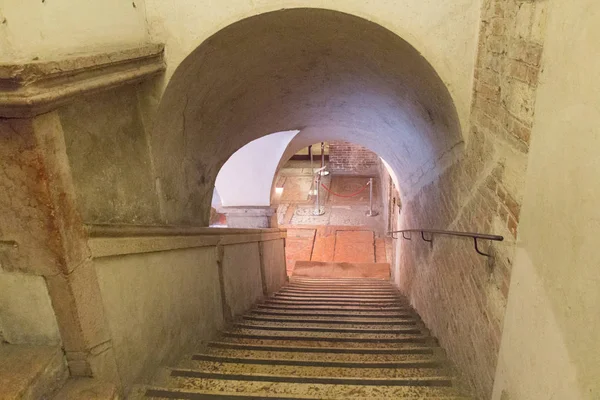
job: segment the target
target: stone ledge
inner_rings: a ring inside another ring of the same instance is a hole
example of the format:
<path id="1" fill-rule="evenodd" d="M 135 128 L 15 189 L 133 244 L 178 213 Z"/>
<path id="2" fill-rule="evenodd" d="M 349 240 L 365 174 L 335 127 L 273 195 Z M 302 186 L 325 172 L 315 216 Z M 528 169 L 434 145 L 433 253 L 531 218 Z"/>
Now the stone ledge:
<path id="1" fill-rule="evenodd" d="M 201 235 L 214 236 L 243 234 L 288 232 L 286 229 L 272 228 L 259 229 L 245 228 L 219 228 L 173 225 L 138 225 L 116 224 L 87 224 L 85 227 L 88 235 L 93 238 L 108 237 L 127 237 L 150 236 L 197 236 Z"/>
<path id="2" fill-rule="evenodd" d="M 34 61 L 16 64 L 0 64 L 0 117 L 11 118 L 27 118 L 53 110 L 69 102 L 75 97 L 142 81 L 158 74 L 165 70 L 166 66 L 163 57 L 164 46 L 160 44 L 146 44 L 138 47 L 83 54 L 71 55 L 59 60 L 49 61 Z"/>
<path id="3" fill-rule="evenodd" d="M 179 235 L 161 234 L 150 235 L 146 234 L 123 236 L 98 236 L 89 238 L 89 245 L 93 258 L 97 258 L 115 256 L 185 249 L 203 247 L 213 247 L 255 242 L 262 242 L 286 238 L 286 231 L 277 229 L 265 230 L 238 230 L 234 233 L 221 232 L 229 229 L 213 228 L 195 228 L 210 230 L 200 233 L 199 232 L 187 234 L 180 233 Z"/>

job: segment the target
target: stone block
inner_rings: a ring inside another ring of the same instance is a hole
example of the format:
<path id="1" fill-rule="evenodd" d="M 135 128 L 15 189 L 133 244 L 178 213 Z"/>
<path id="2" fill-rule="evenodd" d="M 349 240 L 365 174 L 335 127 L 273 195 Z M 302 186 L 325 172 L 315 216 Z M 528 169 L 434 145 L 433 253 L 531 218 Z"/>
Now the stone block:
<path id="1" fill-rule="evenodd" d="M 15 273 L 4 272 L 0 268 L 0 332 L 6 342 L 14 344 L 59 345 L 61 340 L 56 319 L 44 277 Z"/>
<path id="2" fill-rule="evenodd" d="M 198 348 L 202 342 L 212 339 L 223 324 L 220 283 L 215 247 L 194 248 L 97 258 L 94 262 L 111 339 L 110 343 L 91 349 L 90 366 L 100 374 L 110 376 L 110 367 L 118 372 L 125 392 L 134 384 L 151 378 L 160 366 L 175 362 L 184 354 Z M 115 359 L 117 368 L 112 367 L 111 353 Z M 246 263 L 242 262 L 240 268 Z"/>
<path id="3" fill-rule="evenodd" d="M 275 214 L 275 210 L 269 206 L 264 207 L 254 206 L 250 206 L 246 207 L 221 207 L 218 211 L 226 215 L 227 224 L 229 228 L 267 228 L 271 227 L 271 217 Z"/>
<path id="4" fill-rule="evenodd" d="M 15 345 L 0 344 L 0 398 L 4 400 L 29 400 L 50 399 L 68 378 L 68 372 L 63 353 L 60 347 Z"/>
<path id="5" fill-rule="evenodd" d="M 273 240 L 264 242 L 260 242 L 262 258 L 263 272 L 264 282 L 267 294 L 270 294 L 277 291 L 285 284 L 287 280 L 284 245 L 283 238 L 279 240 Z"/>
<path id="6" fill-rule="evenodd" d="M 257 243 L 243 243 L 223 247 L 224 253 L 222 263 L 223 294 L 227 307 L 232 313 L 231 317 L 235 317 L 240 315 L 247 311 L 252 305 L 262 298 L 263 294 L 260 267 L 260 260 L 259 251 Z"/>
<path id="7" fill-rule="evenodd" d="M 516 40 L 509 45 L 508 56 L 512 59 L 524 62 L 524 63 L 536 66 L 540 65 L 543 48 L 540 44 L 534 43 L 530 41 L 520 40 Z"/>

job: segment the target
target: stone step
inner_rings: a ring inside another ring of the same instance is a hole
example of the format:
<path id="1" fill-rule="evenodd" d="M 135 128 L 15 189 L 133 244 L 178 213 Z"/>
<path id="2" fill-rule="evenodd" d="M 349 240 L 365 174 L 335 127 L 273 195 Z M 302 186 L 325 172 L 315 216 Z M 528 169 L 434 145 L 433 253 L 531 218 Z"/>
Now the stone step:
<path id="1" fill-rule="evenodd" d="M 291 375 L 306 377 L 332 377 L 363 378 L 402 378 L 425 377 L 449 377 L 441 364 L 433 362 L 391 363 L 377 363 L 365 364 L 367 367 L 360 367 L 360 363 L 335 363 L 331 362 L 324 366 L 322 362 L 294 362 L 287 360 L 235 359 L 229 359 L 221 357 L 209 357 L 204 355 L 203 359 L 193 359 L 190 363 L 190 369 L 201 371 L 232 374 Z M 289 362 L 284 365 L 281 361 Z"/>
<path id="2" fill-rule="evenodd" d="M 267 300 L 257 306 L 262 307 L 267 307 L 290 308 L 305 310 L 338 310 L 369 311 L 380 311 L 384 310 L 395 311 L 403 311 L 412 310 L 410 306 L 400 303 L 354 303 L 348 302 L 344 303 L 326 302 L 295 302 L 283 301 Z"/>
<path id="3" fill-rule="evenodd" d="M 373 347 L 347 346 L 346 347 L 337 345 L 331 346 L 315 346 L 313 341 L 310 345 L 305 345 L 299 342 L 285 342 L 284 344 L 254 343 L 239 343 L 229 340 L 227 341 L 217 341 L 209 342 L 208 347 L 221 350 L 225 349 L 255 351 L 262 351 L 274 353 L 286 352 L 287 353 L 320 354 L 369 355 L 433 355 L 439 350 L 436 346 L 415 344 L 406 343 L 392 347 L 388 346 Z"/>
<path id="4" fill-rule="evenodd" d="M 280 345 L 286 346 L 291 344 L 299 346 L 328 347 L 377 347 L 382 348 L 399 347 L 403 345 L 422 345 L 437 346 L 435 340 L 428 336 L 410 335 L 401 336 L 399 335 L 388 335 L 388 337 L 381 337 L 385 335 L 369 335 L 369 337 L 362 337 L 345 335 L 331 336 L 326 337 L 320 336 L 304 336 L 299 334 L 279 335 L 268 334 L 237 332 L 224 332 L 221 340 L 233 343 L 248 344 L 267 344 L 279 346 Z"/>
<path id="5" fill-rule="evenodd" d="M 284 289 L 277 293 L 281 294 L 293 296 L 349 296 L 357 297 L 364 296 L 392 296 L 403 297 L 400 293 L 388 290 L 320 290 L 312 290 L 290 289 Z"/>
<path id="6" fill-rule="evenodd" d="M 396 301 L 408 304 L 405 300 L 396 295 L 374 296 L 349 296 L 327 295 L 312 296 L 312 295 L 303 296 L 284 294 L 276 294 L 269 299 L 273 300 L 300 301 L 338 301 L 345 302 L 349 301 L 354 302 L 381 302 Z"/>
<path id="7" fill-rule="evenodd" d="M 60 347 L 0 344 L 0 400 L 27 400 L 50 399 L 65 383 L 69 375 L 63 351 Z"/>
<path id="8" fill-rule="evenodd" d="M 319 278 L 315 277 L 291 277 L 289 282 L 297 282 L 320 283 L 328 282 L 339 283 L 345 283 L 368 284 L 384 284 L 391 285 L 390 281 L 386 279 L 374 278 L 370 278 L 358 277 L 360 278 L 344 277 L 329 278 L 321 277 Z"/>
<path id="9" fill-rule="evenodd" d="M 373 310 L 333 309 L 319 309 L 317 314 L 311 309 L 307 310 L 285 307 L 260 306 L 260 305 L 250 311 L 251 315 L 286 316 L 293 316 L 300 317 L 311 316 L 316 318 L 320 316 L 326 318 L 384 318 L 407 319 L 420 319 L 417 314 L 409 310 L 387 311 Z"/>
<path id="10" fill-rule="evenodd" d="M 292 277 L 311 278 L 322 278 L 326 279 L 336 277 L 376 279 L 385 279 L 389 280 L 390 274 L 390 263 L 364 262 L 362 263 L 340 262 L 304 261 L 296 261 L 294 267 Z"/>
<path id="11" fill-rule="evenodd" d="M 312 298 L 308 297 L 304 298 L 284 297 L 274 296 L 276 297 L 265 298 L 264 303 L 300 304 L 314 305 L 318 304 L 323 305 L 335 305 L 339 304 L 344 305 L 349 305 L 362 304 L 369 305 L 373 304 L 388 305 L 395 304 L 408 306 L 409 304 L 401 298 L 393 297 L 385 299 L 381 299 L 343 298 L 336 298 L 332 297 L 324 298 Z"/>
<path id="12" fill-rule="evenodd" d="M 414 318 L 382 318 L 378 319 L 370 318 L 361 318 L 350 319 L 353 317 L 344 318 L 340 318 L 317 316 L 306 316 L 302 317 L 286 316 L 287 317 L 279 316 L 255 315 L 252 314 L 248 315 L 244 315 L 241 319 L 245 321 L 259 322 L 284 323 L 292 324 L 293 327 L 299 324 L 304 325 L 308 324 L 325 325 L 331 326 L 338 325 L 354 327 L 365 326 L 408 326 L 416 325 L 421 322 Z"/>
<path id="13" fill-rule="evenodd" d="M 298 282 L 292 281 L 285 286 L 285 288 L 292 288 L 314 290 L 384 290 L 397 290 L 396 287 L 388 283 L 372 284 L 364 284 L 342 283 L 325 282 L 321 283 L 310 283 Z"/>
<path id="14" fill-rule="evenodd" d="M 403 337 L 424 336 L 424 332 L 417 327 L 402 327 L 391 330 L 375 329 L 352 329 L 334 328 L 330 329 L 314 327 L 306 327 L 306 329 L 300 329 L 296 330 L 283 327 L 273 326 L 266 326 L 242 324 L 234 324 L 222 333 L 228 335 L 232 334 L 251 335 L 285 336 L 291 335 L 302 338 L 328 338 L 336 339 L 339 338 L 368 339 L 379 340 L 394 339 Z"/>
<path id="15" fill-rule="evenodd" d="M 438 348 L 416 347 L 400 349 L 342 348 L 287 346 L 249 345 L 241 345 L 232 343 L 214 342 L 204 350 L 203 354 L 222 357 L 243 358 L 253 358 L 273 360 L 283 359 L 316 362 L 325 360 L 329 361 L 366 363 L 387 362 L 428 361 L 438 361 L 444 359 Z"/>
<path id="16" fill-rule="evenodd" d="M 265 399 L 300 400 L 332 400 L 345 399 L 341 397 L 336 397 L 333 392 L 332 397 L 326 397 L 322 394 L 314 394 L 310 393 L 301 397 L 292 395 L 288 395 L 277 393 L 244 394 L 236 392 L 229 392 L 205 390 L 201 392 L 196 390 L 175 389 L 156 387 L 149 387 L 144 389 L 143 398 L 149 400 L 170 400 L 174 399 L 185 400 L 256 400 Z M 417 397 L 407 395 L 401 398 L 404 400 L 468 400 L 467 398 L 453 395 L 446 395 L 431 397 L 432 396 L 425 397 L 421 396 Z M 372 399 L 381 399 L 376 396 Z M 355 398 L 364 398 L 364 396 Z M 348 399 L 353 397 L 344 397 Z"/>
<path id="17" fill-rule="evenodd" d="M 371 327 L 363 325 L 358 325 L 354 327 L 342 326 L 332 326 L 297 324 L 292 324 L 284 322 L 247 321 L 246 321 L 245 322 L 232 324 L 236 329 L 253 330 L 271 331 L 284 332 L 313 332 L 351 334 L 423 334 L 423 329 L 419 326 L 393 326 Z"/>
<path id="18" fill-rule="evenodd" d="M 360 286 L 338 285 L 298 285 L 294 284 L 285 286 L 285 287 L 281 289 L 285 291 L 309 293 L 314 292 L 341 293 L 345 292 L 355 294 L 373 293 L 392 294 L 400 294 L 398 290 L 390 286 Z"/>
<path id="19" fill-rule="evenodd" d="M 456 395 L 457 391 L 452 385 L 452 380 L 444 377 L 382 378 L 323 377 L 313 376 L 283 375 L 271 375 L 244 373 L 226 373 L 206 372 L 187 369 L 173 369 L 168 383 L 168 387 L 199 391 L 222 392 L 235 392 L 249 395 L 262 396 L 266 393 L 293 396 L 301 396 L 319 393 L 323 398 L 377 398 L 386 397 L 390 398 L 438 396 Z"/>
<path id="20" fill-rule="evenodd" d="M 400 293 L 395 291 L 389 290 L 370 289 L 350 290 L 328 289 L 330 290 L 320 289 L 301 289 L 290 288 L 286 289 L 283 289 L 278 293 L 286 295 L 325 296 L 337 295 L 344 296 L 395 296 L 402 297 Z"/>

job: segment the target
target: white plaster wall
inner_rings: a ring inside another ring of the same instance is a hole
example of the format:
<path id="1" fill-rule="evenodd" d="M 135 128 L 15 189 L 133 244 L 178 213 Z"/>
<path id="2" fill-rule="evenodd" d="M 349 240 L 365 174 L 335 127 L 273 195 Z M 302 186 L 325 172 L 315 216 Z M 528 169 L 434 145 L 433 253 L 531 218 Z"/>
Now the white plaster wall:
<path id="1" fill-rule="evenodd" d="M 567 399 L 600 399 L 600 311 L 600 252 L 597 247 L 600 234 L 600 156 L 600 49 L 598 42 L 600 35 L 600 4 L 595 0 L 581 0 L 574 2 L 550 2 L 547 36 L 544 51 L 544 71 L 540 81 L 521 221 L 517 254 L 514 266 L 493 396 L 493 400 Z"/>
<path id="2" fill-rule="evenodd" d="M 269 206 L 272 183 L 280 160 L 289 143 L 299 131 L 298 130 L 274 133 L 252 141 L 233 154 L 223 166 L 217 176 L 215 186 L 220 198 L 222 206 Z"/>
<path id="3" fill-rule="evenodd" d="M 178 64 L 207 38 L 221 29 L 243 18 L 274 10 L 305 7 L 329 9 L 355 15 L 376 23 L 397 34 L 416 48 L 433 66 L 447 86 L 454 100 L 466 136 L 471 101 L 473 72 L 477 46 L 481 0 L 436 1 L 406 0 L 400 2 L 393 0 L 230 0 L 216 2 L 187 0 L 180 0 L 175 3 L 161 0 L 146 0 L 148 27 L 152 40 L 166 43 L 166 54 L 168 67 L 167 78 L 171 76 Z"/>
<path id="4" fill-rule="evenodd" d="M 147 40 L 146 18 L 144 0 L 104 0 L 100 1 L 88 0 L 0 0 L 0 61 L 32 60 L 36 58 L 47 59 L 66 54 L 122 45 L 135 45 Z"/>

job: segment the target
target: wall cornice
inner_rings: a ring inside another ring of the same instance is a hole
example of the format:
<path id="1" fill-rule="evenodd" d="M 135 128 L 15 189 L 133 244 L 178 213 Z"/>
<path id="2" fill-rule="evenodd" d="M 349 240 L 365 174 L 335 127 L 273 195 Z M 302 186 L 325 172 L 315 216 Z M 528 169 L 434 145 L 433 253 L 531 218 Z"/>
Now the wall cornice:
<path id="1" fill-rule="evenodd" d="M 29 118 L 53 110 L 82 95 L 87 95 L 113 88 L 142 81 L 163 72 L 166 66 L 163 56 L 164 44 L 147 44 L 132 48 L 123 48 L 85 54 L 70 55 L 58 60 L 46 61 L 35 61 L 11 64 L 0 64 L 0 117 L 9 118 Z"/>

